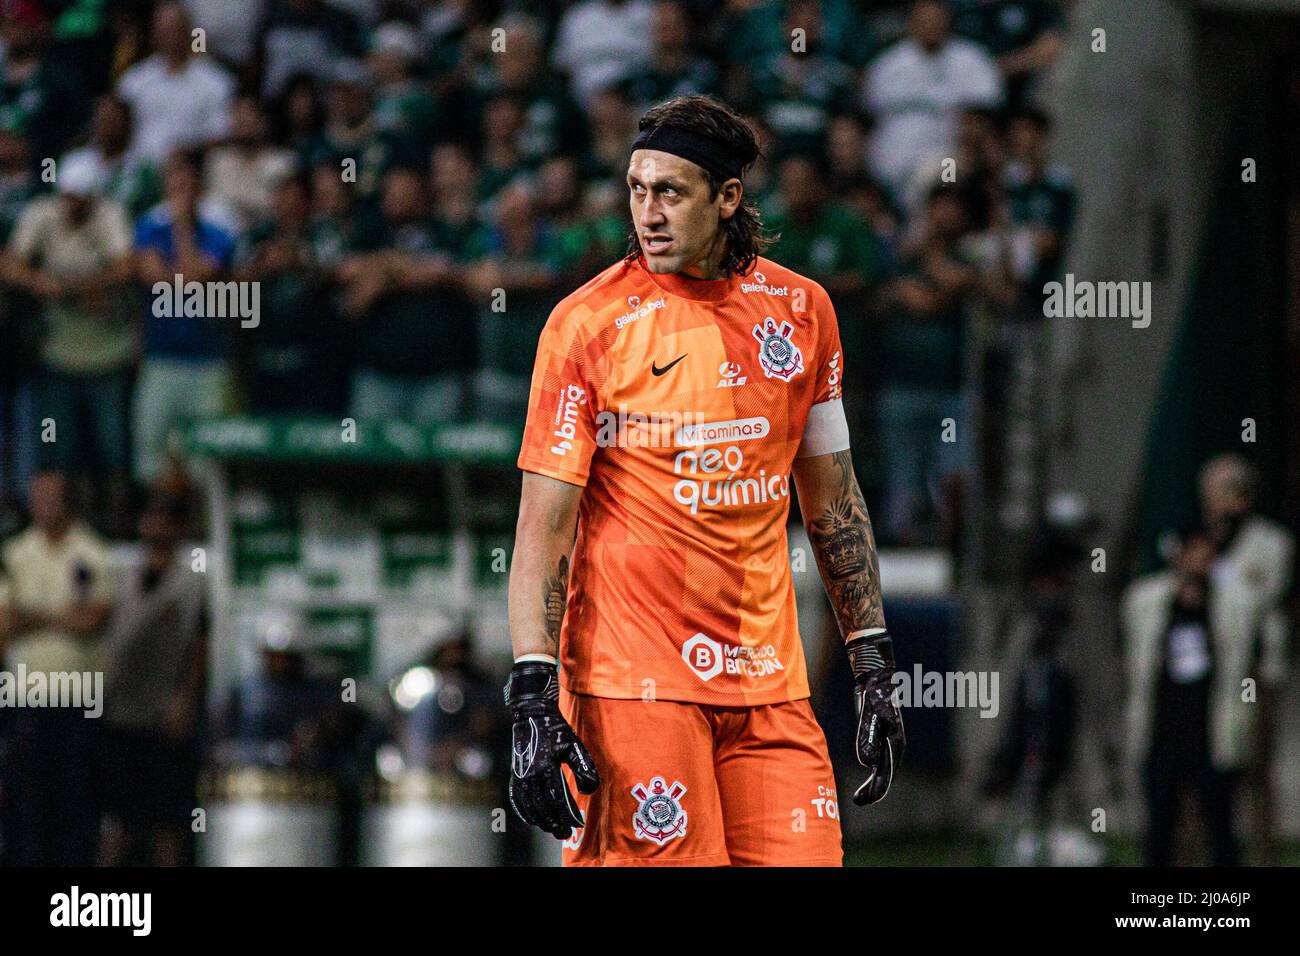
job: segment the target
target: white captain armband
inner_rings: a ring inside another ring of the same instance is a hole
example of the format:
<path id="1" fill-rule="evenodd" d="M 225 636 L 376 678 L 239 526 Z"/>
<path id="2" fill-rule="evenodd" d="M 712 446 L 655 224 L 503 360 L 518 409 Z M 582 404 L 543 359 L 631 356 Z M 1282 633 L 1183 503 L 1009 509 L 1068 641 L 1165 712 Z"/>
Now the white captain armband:
<path id="1" fill-rule="evenodd" d="M 841 398 L 813 405 L 809 411 L 802 440 L 796 458 L 803 458 L 827 454 L 849 449 L 850 443 L 848 426 Z"/>

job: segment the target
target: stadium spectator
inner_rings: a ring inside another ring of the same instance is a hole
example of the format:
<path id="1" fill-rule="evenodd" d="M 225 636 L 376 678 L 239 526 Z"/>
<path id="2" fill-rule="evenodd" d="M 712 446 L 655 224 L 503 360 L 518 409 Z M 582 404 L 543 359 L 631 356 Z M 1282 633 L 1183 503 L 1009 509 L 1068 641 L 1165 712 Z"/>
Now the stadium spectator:
<path id="1" fill-rule="evenodd" d="M 1003 101 L 1002 82 L 995 63 L 980 46 L 952 35 L 949 9 L 941 0 L 916 0 L 908 22 L 909 36 L 882 53 L 867 69 L 862 88 L 862 104 L 874 114 L 878 124 L 871 141 L 869 160 L 872 173 L 897 193 L 903 191 L 917 166 L 931 155 L 951 156 L 961 108 L 972 105 L 997 106 Z"/>
<path id="2" fill-rule="evenodd" d="M 360 56 L 364 53 L 363 33 L 355 17 L 349 12 L 323 0 L 269 0 L 266 15 L 258 30 L 260 40 L 259 55 L 262 79 L 261 95 L 269 99 L 278 96 L 292 77 L 306 72 L 322 83 L 329 80 L 339 61 Z"/>
<path id="3" fill-rule="evenodd" d="M 880 378 L 880 422 L 883 499 L 878 525 L 882 539 L 895 543 L 915 544 L 935 540 L 936 522 L 951 521 L 951 511 L 946 509 L 952 476 L 960 473 L 959 444 L 950 426 L 959 427 L 965 366 L 965 306 L 979 285 L 979 274 L 962 249 L 962 240 L 973 226 L 969 198 L 957 187 L 941 184 L 931 192 L 916 239 L 900 250 L 899 276 L 886 288 L 886 309 L 876 363 Z"/>
<path id="4" fill-rule="evenodd" d="M 214 721 L 220 762 L 230 765 L 285 766 L 296 769 L 323 770 L 336 765 L 345 754 L 346 741 L 340 739 L 340 732 L 350 727 L 353 708 L 341 701 L 337 682 L 320 673 L 302 646 L 297 632 L 268 631 L 262 643 L 260 669 L 233 687 Z"/>
<path id="5" fill-rule="evenodd" d="M 84 0 L 40 0 L 51 17 L 51 59 L 74 78 L 80 95 L 88 101 L 112 88 L 115 41 L 111 7 L 120 5 Z"/>
<path id="6" fill-rule="evenodd" d="M 134 221 L 161 200 L 161 176 L 157 166 L 145 157 L 131 154 L 129 149 L 133 136 L 134 122 L 130 105 L 116 93 L 110 92 L 101 95 L 96 101 L 91 120 L 89 144 L 68 152 L 62 163 L 90 161 L 97 166 L 104 196 L 121 204 Z"/>
<path id="7" fill-rule="evenodd" d="M 855 112 L 845 112 L 833 116 L 828 123 L 825 141 L 825 153 L 832 186 L 853 182 L 866 173 L 866 162 L 868 135 L 867 125 L 862 116 Z"/>
<path id="8" fill-rule="evenodd" d="M 200 158 L 196 153 L 174 152 L 164 167 L 164 203 L 136 223 L 137 277 L 150 291 L 145 321 L 145 354 L 136 388 L 133 415 L 135 477 L 144 486 L 160 474 L 170 431 L 185 419 L 218 415 L 227 407 L 231 383 L 229 359 L 234 318 L 207 315 L 206 300 L 200 316 L 175 306 L 173 291 L 176 282 L 203 284 L 222 279 L 231 268 L 235 249 L 234 237 L 200 212 Z"/>
<path id="9" fill-rule="evenodd" d="M 914 168 L 898 198 L 902 206 L 911 213 L 919 211 L 933 186 L 945 182 L 959 182 L 966 186 L 982 190 L 994 204 L 1001 201 L 1003 171 L 1006 159 L 999 111 L 985 106 L 968 106 L 959 111 L 952 149 L 947 156 L 936 153 L 927 154 Z"/>
<path id="10" fill-rule="evenodd" d="M 570 93 L 579 104 L 588 105 L 597 91 L 646 71 L 652 63 L 652 48 L 645 40 L 652 34 L 653 10 L 650 0 L 582 0 L 566 9 L 560 18 L 551 55 L 551 63 L 559 71 L 568 76 Z"/>
<path id="11" fill-rule="evenodd" d="M 260 283 L 260 302 L 269 320 L 239 336 L 240 365 L 250 411 L 265 413 L 317 413 L 342 411 L 341 358 L 344 343 L 336 312 L 330 306 L 312 235 L 312 199 L 310 179 L 303 173 L 286 179 L 274 189 L 268 220 L 256 228 L 247 241 L 247 249 L 233 275 L 236 281 Z"/>
<path id="12" fill-rule="evenodd" d="M 1134 759 L 1140 762 L 1147 804 L 1145 859 L 1149 866 L 1171 865 L 1180 798 L 1184 790 L 1191 790 L 1200 802 L 1214 866 L 1233 866 L 1240 861 L 1233 826 L 1235 794 L 1259 708 L 1245 695 L 1246 680 L 1256 678 L 1255 657 L 1261 632 L 1270 609 L 1267 599 L 1240 579 L 1212 573 L 1216 549 L 1211 535 L 1200 529 L 1185 534 L 1170 569 L 1140 578 L 1125 593 L 1122 612 L 1129 682 L 1127 734 Z"/>
<path id="13" fill-rule="evenodd" d="M 625 250 L 627 228 L 617 209 L 603 208 L 602 191 L 585 198 L 579 163 L 574 157 L 560 156 L 547 161 L 539 168 L 536 178 L 536 200 L 540 214 L 550 223 L 559 268 L 573 281 L 581 283 L 583 276 L 593 275 L 600 271 L 601 265 L 617 259 Z"/>
<path id="14" fill-rule="evenodd" d="M 179 0 L 168 0 L 156 8 L 152 23 L 153 55 L 132 67 L 122 76 L 118 86 L 118 94 L 131 105 L 135 122 L 131 155 L 161 164 L 173 149 L 202 147 L 229 135 L 230 107 L 235 91 L 234 82 L 228 73 L 208 56 L 195 54 L 188 15 Z"/>
<path id="15" fill-rule="evenodd" d="M 504 47 L 498 52 L 479 51 L 473 61 L 464 67 L 468 78 L 451 95 L 460 102 L 461 118 L 450 122 L 452 126 L 482 130 L 488 126 L 485 114 L 488 102 L 499 96 L 511 96 L 520 103 L 523 118 L 516 146 L 526 161 L 531 165 L 559 152 L 574 153 L 586 142 L 584 118 L 560 79 L 546 68 L 544 26 L 531 16 L 513 15 L 501 20 L 494 28 L 504 31 Z"/>
<path id="16" fill-rule="evenodd" d="M 1201 468 L 1199 478 L 1202 517 L 1217 551 L 1215 570 L 1217 576 L 1237 579 L 1257 592 L 1273 613 L 1279 613 L 1292 583 L 1295 548 L 1294 535 L 1280 524 L 1257 513 L 1256 501 L 1259 478 L 1257 469 L 1241 455 L 1225 454 L 1210 459 Z"/>
<path id="17" fill-rule="evenodd" d="M 275 141 L 294 151 L 302 164 L 310 165 L 312 151 L 320 141 L 325 120 L 325 103 L 321 87 L 310 74 L 299 74 L 289 80 L 280 96 L 273 102 L 274 128 L 273 134 Z"/>
<path id="18" fill-rule="evenodd" d="M 1034 865 L 1053 862 L 1052 833 L 1061 821 L 1055 805 L 1078 752 L 1079 677 L 1072 671 L 1066 651 L 1070 628 L 1073 571 L 1086 553 L 1071 529 L 1052 522 L 1037 532 L 1025 562 L 1026 589 L 1011 614 L 1008 659 L 1016 669 L 1013 692 L 1004 728 L 993 752 L 982 788 L 987 797 L 1010 800 L 1005 812 L 1012 843 L 1001 851 L 1010 863 Z"/>
<path id="19" fill-rule="evenodd" d="M 32 478 L 30 499 L 31 527 L 3 545 L 3 563 L 7 576 L 7 602 L 0 615 L 7 628 L 6 666 L 62 683 L 57 674 L 82 675 L 101 671 L 100 634 L 109 614 L 113 592 L 106 546 L 70 509 L 65 478 L 60 472 L 44 471 Z M 100 803 L 96 775 L 100 721 L 85 716 L 94 710 L 84 697 L 85 709 L 68 706 L 34 706 L 15 708 L 6 780 L 5 835 L 9 858 L 15 865 L 90 865 L 95 861 Z"/>
<path id="20" fill-rule="evenodd" d="M 462 73 L 470 59 L 470 48 L 490 36 L 483 31 L 483 20 L 491 11 L 491 7 L 481 7 L 476 4 L 432 0 L 423 4 L 416 20 L 426 54 L 426 71 L 430 76 L 437 93 L 463 79 Z M 476 39 L 469 39 L 472 31 Z"/>
<path id="21" fill-rule="evenodd" d="M 26 497 L 28 481 L 36 466 L 37 433 L 36 390 L 38 376 L 41 328 L 38 303 L 27 293 L 7 283 L 0 283 L 0 535 L 14 531 L 18 500 Z M 38 180 L 33 171 L 25 121 L 16 111 L 0 112 L 0 248 L 7 246 L 15 226 L 27 204 L 38 194 Z"/>
<path id="22" fill-rule="evenodd" d="M 1009 123 L 1007 143 L 1008 161 L 1005 168 L 1004 181 L 1011 218 L 1017 225 L 1029 230 L 1035 267 L 1027 282 L 1029 296 L 1040 315 L 1042 290 L 1045 283 L 1059 279 L 1062 270 L 1065 242 L 1073 222 L 1075 205 L 1075 191 L 1069 172 L 1059 165 L 1049 162 L 1047 143 L 1051 120 L 1041 111 L 1027 107 L 1013 115 Z"/>
<path id="23" fill-rule="evenodd" d="M 50 23 L 42 5 L 34 0 L 7 0 L 0 28 L 0 37 L 4 43 L 4 56 L 0 71 L 0 114 L 15 112 L 31 137 L 32 155 L 37 162 L 62 155 L 72 140 L 81 133 L 88 114 L 88 105 L 78 77 L 50 56 L 48 43 Z"/>
<path id="24" fill-rule="evenodd" d="M 332 309 L 342 313 L 342 298 L 337 268 L 347 259 L 358 253 L 374 251 L 381 242 L 382 221 L 369 204 L 362 202 L 342 179 L 338 167 L 328 163 L 316 167 L 311 171 L 312 199 L 311 239 L 314 257 L 324 281 L 328 283 Z"/>
<path id="25" fill-rule="evenodd" d="M 108 525 L 113 528 L 126 520 L 129 468 L 126 413 L 135 356 L 135 321 L 128 292 L 133 270 L 131 226 L 124 208 L 114 201 L 100 198 L 100 166 L 90 156 L 65 159 L 58 172 L 58 196 L 33 199 L 14 228 L 3 262 L 4 280 L 34 296 L 42 304 L 46 331 L 42 348 L 42 368 L 38 392 L 42 418 L 54 422 L 54 439 L 41 445 L 48 464 L 75 475 L 82 466 L 105 481 L 108 503 Z"/>
<path id="26" fill-rule="evenodd" d="M 394 142 L 399 154 L 405 159 L 416 160 L 427 155 L 439 128 L 444 125 L 439 105 L 423 81 L 415 76 L 421 50 L 419 33 L 412 27 L 398 20 L 381 25 L 375 32 L 371 42 L 368 64 L 376 81 L 375 120 L 380 131 Z"/>
<path id="27" fill-rule="evenodd" d="M 231 134 L 228 142 L 207 151 L 204 174 L 205 196 L 222 205 L 241 233 L 260 223 L 271 210 L 271 199 L 277 187 L 294 171 L 295 157 L 292 152 L 269 141 L 270 119 L 257 97 L 244 95 L 235 99 L 232 108 Z"/>
<path id="28" fill-rule="evenodd" d="M 830 193 L 828 163 L 823 153 L 789 156 L 778 165 L 778 191 L 767 204 L 765 223 L 778 238 L 771 248 L 772 257 L 800 274 L 814 276 L 833 297 L 837 305 L 842 352 L 841 367 L 868 354 L 869 326 L 873 296 L 884 277 L 884 256 L 880 244 L 868 223 Z M 843 398 L 846 417 L 854 434 L 866 434 L 871 430 L 869 397 L 871 393 L 864 380 L 862 388 L 850 390 Z M 864 470 L 876 464 L 868 460 L 866 442 L 860 442 L 855 453 Z M 755 274 L 751 281 L 762 284 L 766 279 Z"/>
<path id="29" fill-rule="evenodd" d="M 373 113 L 373 76 L 364 63 L 358 60 L 344 60 L 337 63 L 332 73 L 326 94 L 326 117 L 319 139 L 307 150 L 306 163 L 313 168 L 329 163 L 353 184 L 362 198 L 371 199 L 377 196 L 385 174 L 392 165 L 392 146 L 379 131 Z"/>
<path id="30" fill-rule="evenodd" d="M 957 33 L 983 46 L 995 59 L 1006 84 L 1008 104 L 1014 107 L 1026 104 L 1032 94 L 1036 79 L 1055 64 L 1063 48 L 1063 18 L 1058 4 L 1047 0 L 953 0 L 954 28 Z"/>
<path id="31" fill-rule="evenodd" d="M 1258 718 L 1243 781 L 1250 790 L 1251 824 L 1254 847 L 1260 864 L 1272 864 L 1276 806 L 1272 771 L 1275 760 L 1275 722 L 1280 690 L 1286 675 L 1284 652 L 1291 623 L 1286 606 L 1294 581 L 1295 537 L 1288 529 L 1255 511 L 1259 478 L 1256 467 L 1238 454 L 1224 454 L 1212 458 L 1200 467 L 1199 482 L 1202 519 L 1215 545 L 1217 555 L 1210 573 L 1217 579 L 1235 580 L 1255 592 L 1268 609 L 1262 626 L 1258 664 L 1259 681 Z"/>
<path id="32" fill-rule="evenodd" d="M 720 78 L 716 66 L 708 59 L 697 53 L 690 14 L 678 0 L 657 0 L 653 6 L 652 39 L 652 58 L 648 68 L 626 80 L 626 92 L 633 109 L 639 114 L 654 104 L 676 96 L 693 93 L 714 94 L 718 92 Z"/>
<path id="33" fill-rule="evenodd" d="M 862 297 L 881 277 L 881 255 L 870 228 L 839 201 L 831 197 L 827 187 L 829 179 L 825 158 L 817 154 L 790 156 L 779 165 L 778 192 L 770 203 L 765 219 L 771 231 L 780 237 L 771 249 L 782 263 L 802 274 L 813 275 L 839 301 L 840 297 Z M 845 304 L 840 310 L 851 316 L 854 310 Z M 845 334 L 845 322 L 841 322 L 841 336 Z"/>
<path id="34" fill-rule="evenodd" d="M 589 115 L 589 130 L 588 149 L 583 159 L 583 173 L 586 178 L 616 182 L 621 188 L 627 171 L 627 145 L 636 134 L 637 113 L 633 111 L 625 94 L 616 86 L 601 91 L 594 96 Z"/>
<path id="35" fill-rule="evenodd" d="M 526 416 L 531 374 L 530 360 L 557 295 L 557 278 L 564 266 L 552 225 L 539 217 L 531 189 L 521 182 L 505 189 L 496 204 L 495 221 L 481 229 L 472 239 L 465 255 L 475 263 L 469 275 L 469 286 L 478 309 L 478 334 L 484 348 L 477 383 L 477 402 L 481 417 L 516 423 Z"/>
<path id="36" fill-rule="evenodd" d="M 478 168 L 468 146 L 464 143 L 452 141 L 438 145 L 432 152 L 430 183 L 434 199 L 434 216 L 446 230 L 466 237 L 478 228 L 479 201 L 488 197 L 483 195 Z"/>
<path id="37" fill-rule="evenodd" d="M 345 314 L 357 323 L 357 366 L 352 377 L 350 412 L 357 420 L 384 421 L 404 419 L 426 424 L 455 420 L 463 414 L 468 375 L 477 361 L 472 309 L 464 294 L 462 271 L 456 259 L 461 251 L 453 248 L 431 217 L 424 174 L 400 167 L 387 175 L 383 198 L 383 238 L 379 248 L 345 258 L 338 268 Z"/>
<path id="38" fill-rule="evenodd" d="M 184 5 L 196 28 L 205 31 L 207 50 L 239 73 L 251 65 L 257 51 L 259 33 L 268 0 L 184 0 Z"/>
<path id="39" fill-rule="evenodd" d="M 815 0 L 799 0 L 788 5 L 784 25 L 784 36 L 798 36 L 794 31 L 802 31 L 802 42 L 796 49 L 793 41 L 754 66 L 742 100 L 747 111 L 761 115 L 774 135 L 778 151 L 788 152 L 807 151 L 822 148 L 832 116 L 848 109 L 851 104 L 855 77 L 851 68 L 822 50 L 820 43 L 822 19 L 820 3 Z"/>
<path id="40" fill-rule="evenodd" d="M 526 172 L 527 164 L 521 147 L 525 120 L 525 102 L 518 97 L 508 94 L 492 96 L 484 105 L 482 135 L 481 194 L 489 200 L 513 180 Z"/>
<path id="41" fill-rule="evenodd" d="M 794 40 L 794 36 L 783 30 L 782 22 L 788 8 L 779 0 L 731 0 L 713 21 L 715 46 L 725 43 L 727 68 L 743 75 L 746 65 L 780 52 Z M 820 47 L 824 53 L 855 68 L 861 68 L 878 49 L 879 43 L 871 15 L 864 17 L 863 5 L 847 0 L 823 0 L 819 16 L 822 25 Z M 694 10 L 709 9 L 709 3 L 691 3 Z M 791 27 L 803 25 L 795 21 Z"/>
<path id="42" fill-rule="evenodd" d="M 103 865 L 180 865 L 191 861 L 189 824 L 195 804 L 200 758 L 199 735 L 205 690 L 205 637 L 204 578 L 192 568 L 190 552 L 180 547 L 188 519 L 186 498 L 158 492 L 151 497 L 140 518 L 138 531 L 143 550 L 143 562 L 121 582 L 103 641 L 106 674 L 103 753 L 105 824 L 100 860 Z"/>

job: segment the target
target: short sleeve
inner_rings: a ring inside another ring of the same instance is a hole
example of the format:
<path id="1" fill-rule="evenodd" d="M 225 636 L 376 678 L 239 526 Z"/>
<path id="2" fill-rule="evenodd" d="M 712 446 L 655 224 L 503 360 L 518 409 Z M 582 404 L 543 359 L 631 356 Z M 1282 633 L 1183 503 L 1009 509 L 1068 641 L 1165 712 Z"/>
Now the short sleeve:
<path id="1" fill-rule="evenodd" d="M 43 224 L 43 204 L 38 201 L 28 205 L 19 218 L 9 244 L 10 251 L 23 260 L 30 261 L 35 254 L 40 242 L 40 234 Z"/>
<path id="2" fill-rule="evenodd" d="M 160 250 L 159 233 L 155 226 L 153 218 L 146 214 L 137 220 L 134 227 L 134 245 L 139 252 L 150 249 Z"/>
<path id="3" fill-rule="evenodd" d="M 846 450 L 850 447 L 850 437 L 842 402 L 844 363 L 836 315 L 829 297 L 818 285 L 812 292 L 818 333 L 813 366 L 814 380 L 813 396 L 797 457 L 803 458 Z"/>
<path id="4" fill-rule="evenodd" d="M 132 251 L 134 237 L 131 223 L 124 207 L 115 201 L 105 199 L 106 207 L 105 217 L 106 233 L 105 238 L 109 253 L 115 260 L 127 255 Z"/>
<path id="5" fill-rule="evenodd" d="M 234 265 L 238 244 L 237 240 L 234 235 L 219 227 L 214 227 L 212 231 L 209 253 L 222 269 L 230 269 Z"/>
<path id="6" fill-rule="evenodd" d="M 586 485 L 593 456 L 597 446 L 596 409 L 597 395 L 592 383 L 595 360 L 593 350 L 596 344 L 569 310 L 562 306 L 553 311 L 539 338 L 530 389 L 529 403 L 521 450 L 517 463 L 519 468 L 580 486 Z"/>
<path id="7" fill-rule="evenodd" d="M 843 358 L 837 316 L 828 294 L 820 286 L 813 289 L 813 303 L 816 310 L 818 337 L 815 361 L 815 383 L 813 405 L 840 399 L 843 391 Z"/>

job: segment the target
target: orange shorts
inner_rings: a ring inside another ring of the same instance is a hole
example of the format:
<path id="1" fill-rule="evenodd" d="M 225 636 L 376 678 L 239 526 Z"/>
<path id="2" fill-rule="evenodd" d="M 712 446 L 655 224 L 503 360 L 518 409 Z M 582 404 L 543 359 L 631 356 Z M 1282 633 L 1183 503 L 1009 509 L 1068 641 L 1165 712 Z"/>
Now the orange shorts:
<path id="1" fill-rule="evenodd" d="M 587 823 L 563 843 L 563 864 L 569 866 L 655 865 L 842 866 L 841 834 L 834 775 L 823 734 L 806 699 L 764 706 L 722 707 L 691 703 L 613 699 L 571 694 L 561 691 L 560 708 L 594 758 L 602 782 L 595 795 L 576 795 Z M 566 779 L 573 788 L 573 779 L 566 767 Z"/>

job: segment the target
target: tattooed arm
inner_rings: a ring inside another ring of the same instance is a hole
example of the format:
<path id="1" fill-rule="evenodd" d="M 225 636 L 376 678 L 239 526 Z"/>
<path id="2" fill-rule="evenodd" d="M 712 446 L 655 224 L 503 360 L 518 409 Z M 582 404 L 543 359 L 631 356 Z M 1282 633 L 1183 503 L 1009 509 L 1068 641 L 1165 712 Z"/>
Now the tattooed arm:
<path id="1" fill-rule="evenodd" d="M 850 452 L 847 450 L 795 460 L 793 472 L 804 521 L 830 602 L 848 653 L 855 680 L 856 733 L 855 748 L 859 763 L 869 771 L 866 780 L 854 793 L 854 802 L 862 806 L 882 799 L 888 791 L 905 748 L 904 727 L 892 684 L 895 664 L 892 641 L 885 627 L 878 561 L 871 523 L 854 472 Z"/>
<path id="2" fill-rule="evenodd" d="M 561 625 L 566 610 L 570 554 L 573 546 L 581 487 L 525 471 L 510 574 L 508 595 L 510 632 L 515 659 L 526 654 L 543 654 L 558 658 Z"/>
<path id="3" fill-rule="evenodd" d="M 569 566 L 582 487 L 525 471 L 509 587 L 509 622 L 515 662 L 505 689 L 506 704 L 511 710 L 512 730 L 511 772 L 508 792 L 511 805 L 520 819 L 563 840 L 584 824 L 584 816 L 560 770 L 563 764 L 570 767 L 580 793 L 591 794 L 599 785 L 599 776 L 594 760 L 560 711 L 558 659 L 561 627 L 566 609 Z"/>
<path id="4" fill-rule="evenodd" d="M 885 623 L 876 549 L 871 522 L 854 471 L 850 451 L 796 459 L 793 470 L 801 511 L 819 569 L 841 634 L 846 640 L 856 632 L 885 628 Z"/>

